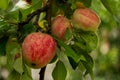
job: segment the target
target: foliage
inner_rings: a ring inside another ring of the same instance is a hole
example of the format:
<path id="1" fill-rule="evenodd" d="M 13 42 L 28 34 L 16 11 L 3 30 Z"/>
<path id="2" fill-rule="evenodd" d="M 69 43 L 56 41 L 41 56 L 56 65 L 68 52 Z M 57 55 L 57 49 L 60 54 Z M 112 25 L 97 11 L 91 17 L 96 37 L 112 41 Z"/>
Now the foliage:
<path id="1" fill-rule="evenodd" d="M 99 37 L 97 32 L 83 31 L 82 30 L 73 28 L 74 29 L 67 29 L 66 33 L 65 34 L 66 41 L 63 41 L 51 34 L 51 19 L 56 16 L 60 14 L 62 14 L 71 20 L 73 12 L 76 8 L 80 7 L 84 7 L 93 9 L 99 14 L 102 21 L 107 17 L 102 15 L 104 15 L 100 10 L 102 9 L 95 9 L 96 6 L 92 6 L 92 3 L 98 3 L 98 2 L 98 0 L 49 0 L 46 3 L 46 0 L 20 0 L 17 3 L 13 0 L 1 0 L 0 3 L 0 56 L 6 56 L 7 60 L 7 65 L 10 73 L 8 77 L 8 80 L 32 80 L 31 73 L 31 68 L 26 65 L 23 60 L 22 55 L 21 45 L 25 37 L 29 34 L 33 32 L 39 31 L 50 35 L 53 36 L 57 43 L 57 50 L 55 58 L 56 56 L 57 58 L 54 62 L 56 65 L 52 73 L 54 80 L 83 80 L 86 75 L 88 74 L 90 75 L 92 80 L 94 80 L 94 72 L 93 74 L 94 61 L 90 54 L 93 51 L 98 47 Z M 118 7 L 120 5 L 120 1 L 118 0 L 101 0 L 99 2 L 102 6 L 102 4 L 106 7 L 102 12 L 104 11 L 105 15 L 107 13 L 110 15 L 109 13 L 111 13 L 113 17 L 112 20 L 114 19 L 114 25 L 119 24 L 120 24 L 120 15 L 119 13 L 120 11 Z M 47 23 L 40 25 L 39 26 L 39 22 L 44 20 Z M 24 3 L 21 8 L 18 4 L 21 1 Z M 107 24 L 104 22 L 102 22 L 101 26 Z M 106 9 L 109 11 L 110 12 L 106 12 Z M 112 22 L 110 26 L 113 26 Z M 115 5 L 110 5 L 113 4 Z"/>

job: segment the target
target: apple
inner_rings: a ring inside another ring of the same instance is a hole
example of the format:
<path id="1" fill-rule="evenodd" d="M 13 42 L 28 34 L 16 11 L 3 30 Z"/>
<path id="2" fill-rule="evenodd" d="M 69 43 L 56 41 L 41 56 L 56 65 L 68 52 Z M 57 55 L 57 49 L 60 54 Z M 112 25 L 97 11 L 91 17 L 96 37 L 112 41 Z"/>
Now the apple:
<path id="1" fill-rule="evenodd" d="M 79 8 L 74 11 L 72 19 L 73 27 L 75 27 L 85 31 L 96 31 L 97 30 L 99 26 L 101 21 L 99 17 L 95 12 L 88 8 Z"/>
<path id="2" fill-rule="evenodd" d="M 55 17 L 52 21 L 52 34 L 59 38 L 59 39 L 64 40 L 64 36 L 67 29 L 68 28 L 72 27 L 71 26 L 71 23 L 70 22 L 66 17 L 62 15 L 59 15 Z"/>
<path id="3" fill-rule="evenodd" d="M 55 55 L 56 49 L 56 43 L 54 39 L 53 40 L 52 36 L 49 35 L 44 33 L 38 32 L 35 32 L 31 33 L 28 35 L 27 36 L 24 40 L 22 44 L 23 58 L 26 64 L 32 68 L 37 68 L 35 69 L 40 68 L 41 68 L 45 66 L 52 60 Z"/>

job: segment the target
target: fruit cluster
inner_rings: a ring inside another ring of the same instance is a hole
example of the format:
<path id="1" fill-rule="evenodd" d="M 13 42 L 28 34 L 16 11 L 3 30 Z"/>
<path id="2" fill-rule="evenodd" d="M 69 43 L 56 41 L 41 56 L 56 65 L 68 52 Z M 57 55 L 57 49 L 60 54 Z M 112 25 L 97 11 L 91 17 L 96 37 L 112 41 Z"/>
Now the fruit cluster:
<path id="1" fill-rule="evenodd" d="M 55 44 L 57 44 L 55 40 L 54 40 L 52 36 L 44 33 L 39 32 L 35 32 L 30 34 L 24 39 L 24 40 L 22 44 L 23 56 L 24 60 L 26 63 L 28 65 L 33 68 L 41 68 L 48 64 L 53 58 L 55 55 L 57 45 Z M 82 29 L 80 30 L 87 31 L 91 31 L 95 32 L 98 28 L 100 24 L 100 19 L 95 12 L 88 8 L 79 8 L 74 11 L 74 12 L 71 20 L 67 19 L 64 15 L 59 15 L 53 18 L 52 22 L 51 29 L 52 34 L 62 40 L 64 40 L 64 36 L 67 29 L 68 28 L 72 29 L 73 28 Z"/>

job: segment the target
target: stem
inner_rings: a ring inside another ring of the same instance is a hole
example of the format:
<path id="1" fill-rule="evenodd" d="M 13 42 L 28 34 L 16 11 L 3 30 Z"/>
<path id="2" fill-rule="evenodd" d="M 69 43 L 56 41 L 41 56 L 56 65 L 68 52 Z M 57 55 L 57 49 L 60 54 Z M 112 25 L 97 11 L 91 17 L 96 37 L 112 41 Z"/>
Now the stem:
<path id="1" fill-rule="evenodd" d="M 52 4 L 52 0 L 48 0 L 49 5 L 47 10 L 46 11 L 46 18 L 48 22 L 48 31 L 46 32 L 51 33 L 50 30 L 51 32 L 50 28 L 51 30 L 51 17 L 52 13 L 51 8 Z"/>
<path id="2" fill-rule="evenodd" d="M 23 26 L 28 23 L 29 23 L 32 18 L 37 15 L 41 13 L 41 12 L 45 12 L 48 8 L 49 7 L 49 3 L 47 3 L 44 7 L 37 10 L 27 15 L 27 18 L 25 20 L 18 23 L 18 29 L 19 27 L 18 31 L 19 31 L 21 26 Z"/>
<path id="3" fill-rule="evenodd" d="M 44 78 L 46 66 L 42 68 L 41 69 L 39 75 L 40 73 L 40 77 L 39 80 L 44 80 Z"/>

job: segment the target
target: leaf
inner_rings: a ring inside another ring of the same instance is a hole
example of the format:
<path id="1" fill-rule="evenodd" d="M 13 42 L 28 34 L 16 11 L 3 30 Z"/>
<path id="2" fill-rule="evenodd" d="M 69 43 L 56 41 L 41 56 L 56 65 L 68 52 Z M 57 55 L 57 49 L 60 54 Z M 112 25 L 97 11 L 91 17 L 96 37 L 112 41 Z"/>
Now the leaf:
<path id="1" fill-rule="evenodd" d="M 77 47 L 83 51 L 87 52 L 88 53 L 89 53 L 95 49 L 97 48 L 98 42 L 98 38 L 96 34 L 97 33 L 91 32 L 85 32 L 80 30 L 76 30 L 74 34 L 74 40 L 73 38 L 74 44 L 73 46 Z"/>
<path id="2" fill-rule="evenodd" d="M 67 28 L 67 29 L 64 36 L 65 40 L 69 41 L 72 37 L 73 35 L 72 34 L 72 30 L 69 28 Z"/>
<path id="3" fill-rule="evenodd" d="M 22 12 L 19 10 L 18 20 L 19 22 L 22 21 Z"/>
<path id="4" fill-rule="evenodd" d="M 67 71 L 67 75 L 65 80 L 82 80 L 82 75 L 78 72 L 74 70 L 69 62 L 69 61 L 66 54 L 65 53 L 61 51 L 58 55 L 58 57 L 63 64 L 64 64 Z"/>
<path id="5" fill-rule="evenodd" d="M 77 2 L 79 2 L 87 7 L 90 7 L 91 5 L 92 0 L 68 0 L 69 3 L 72 4 L 71 8 L 74 9 L 78 8 L 77 7 Z"/>
<path id="6" fill-rule="evenodd" d="M 0 38 L 2 38 L 10 28 L 7 24 L 8 23 L 3 22 L 5 21 L 0 21 Z"/>
<path id="7" fill-rule="evenodd" d="M 20 77 L 21 80 L 33 80 L 31 74 L 31 69 L 27 66 L 24 64 L 23 67 L 24 72 L 23 73 Z"/>
<path id="8" fill-rule="evenodd" d="M 0 55 L 5 56 L 6 54 L 6 45 L 8 38 L 9 37 L 4 37 L 0 39 Z"/>
<path id="9" fill-rule="evenodd" d="M 14 70 L 20 74 L 24 73 L 23 72 L 23 66 L 22 57 L 22 53 L 20 47 L 20 46 L 17 41 L 15 37 L 13 37 L 9 38 L 9 39 L 6 46 L 7 58 L 7 65 L 10 70 L 10 71 Z M 19 64 L 18 65 L 18 63 L 19 63 Z"/>
<path id="10" fill-rule="evenodd" d="M 17 72 L 17 71 L 13 69 L 10 73 L 7 79 L 8 80 L 33 80 L 31 76 L 31 71 L 29 67 L 28 69 L 28 67 L 24 65 L 23 68 L 24 66 L 23 70 L 24 68 L 24 72 L 21 74 Z"/>
<path id="11" fill-rule="evenodd" d="M 108 11 L 114 16 L 116 21 L 120 24 L 120 17 L 119 12 L 120 14 L 120 9 L 118 8 L 120 5 L 120 1 L 118 0 L 101 0 L 101 1 Z"/>
<path id="12" fill-rule="evenodd" d="M 82 60 L 81 61 L 82 63 L 86 69 L 86 71 L 84 75 L 87 75 L 89 73 L 91 77 L 92 80 L 94 80 L 93 67 L 92 67 L 90 63 L 89 65 L 89 62 Z"/>
<path id="13" fill-rule="evenodd" d="M 77 68 L 78 64 L 79 63 L 77 63 L 70 57 L 68 57 L 69 61 L 71 65 L 74 70 Z"/>
<path id="14" fill-rule="evenodd" d="M 23 41 L 23 40 L 26 36 L 32 32 L 35 32 L 36 30 L 36 29 L 32 23 L 31 23 L 24 25 L 20 30 L 21 34 L 20 35 L 20 39 L 19 40 L 20 42 Z"/>
<path id="15" fill-rule="evenodd" d="M 75 62 L 79 62 L 79 60 L 80 56 L 75 53 L 71 48 L 72 47 L 70 47 L 60 40 L 56 38 L 55 38 L 57 41 L 58 45 L 64 48 L 65 50 L 64 51 L 66 55 L 67 53 L 67 56 L 71 57 Z"/>
<path id="16" fill-rule="evenodd" d="M 0 22 L 0 38 L 3 38 L 1 37 L 12 35 L 17 33 L 17 27 L 12 25 L 10 25 L 6 22 L 2 20 Z"/>
<path id="17" fill-rule="evenodd" d="M 17 51 L 19 52 L 16 54 L 15 53 L 14 60 L 15 60 L 13 66 L 13 67 L 18 73 L 22 74 L 23 72 L 23 67 L 22 56 L 22 52 L 20 48 L 20 46 L 19 46 Z M 18 65 L 18 63 L 19 63 L 19 64 Z"/>
<path id="18" fill-rule="evenodd" d="M 54 79 L 55 80 L 65 80 L 67 73 L 66 69 L 64 65 L 61 61 L 58 61 L 53 71 L 52 75 Z"/>
<path id="19" fill-rule="evenodd" d="M 11 72 L 10 73 L 8 77 L 7 80 L 20 80 L 20 74 L 14 70 Z"/>
<path id="20" fill-rule="evenodd" d="M 11 10 L 6 13 L 3 14 L 6 16 L 4 16 L 6 20 L 10 20 L 11 21 L 12 20 L 14 22 L 18 22 L 17 19 L 18 21 L 19 11 L 20 10 L 22 14 L 22 19 L 20 20 L 22 20 L 26 19 L 27 15 L 36 10 L 42 7 L 42 1 L 44 0 L 32 0 L 32 4 L 27 7 L 26 9 L 15 8 L 9 9 Z"/>
<path id="21" fill-rule="evenodd" d="M 9 0 L 0 0 L 0 9 L 1 9 L 5 10 L 8 6 Z"/>
<path id="22" fill-rule="evenodd" d="M 82 54 L 88 63 L 91 67 L 92 69 L 94 65 L 94 62 L 92 58 L 89 54 L 85 53 L 82 53 Z"/>
<path id="23" fill-rule="evenodd" d="M 59 0 L 54 0 L 53 2 L 52 9 L 52 13 L 55 15 L 56 14 L 56 15 L 60 14 L 64 14 L 67 18 L 71 18 L 71 16 L 73 12 L 73 10 L 71 8 L 71 3 L 70 5 L 67 1 Z M 55 13 L 55 14 L 54 14 L 54 13 Z"/>

